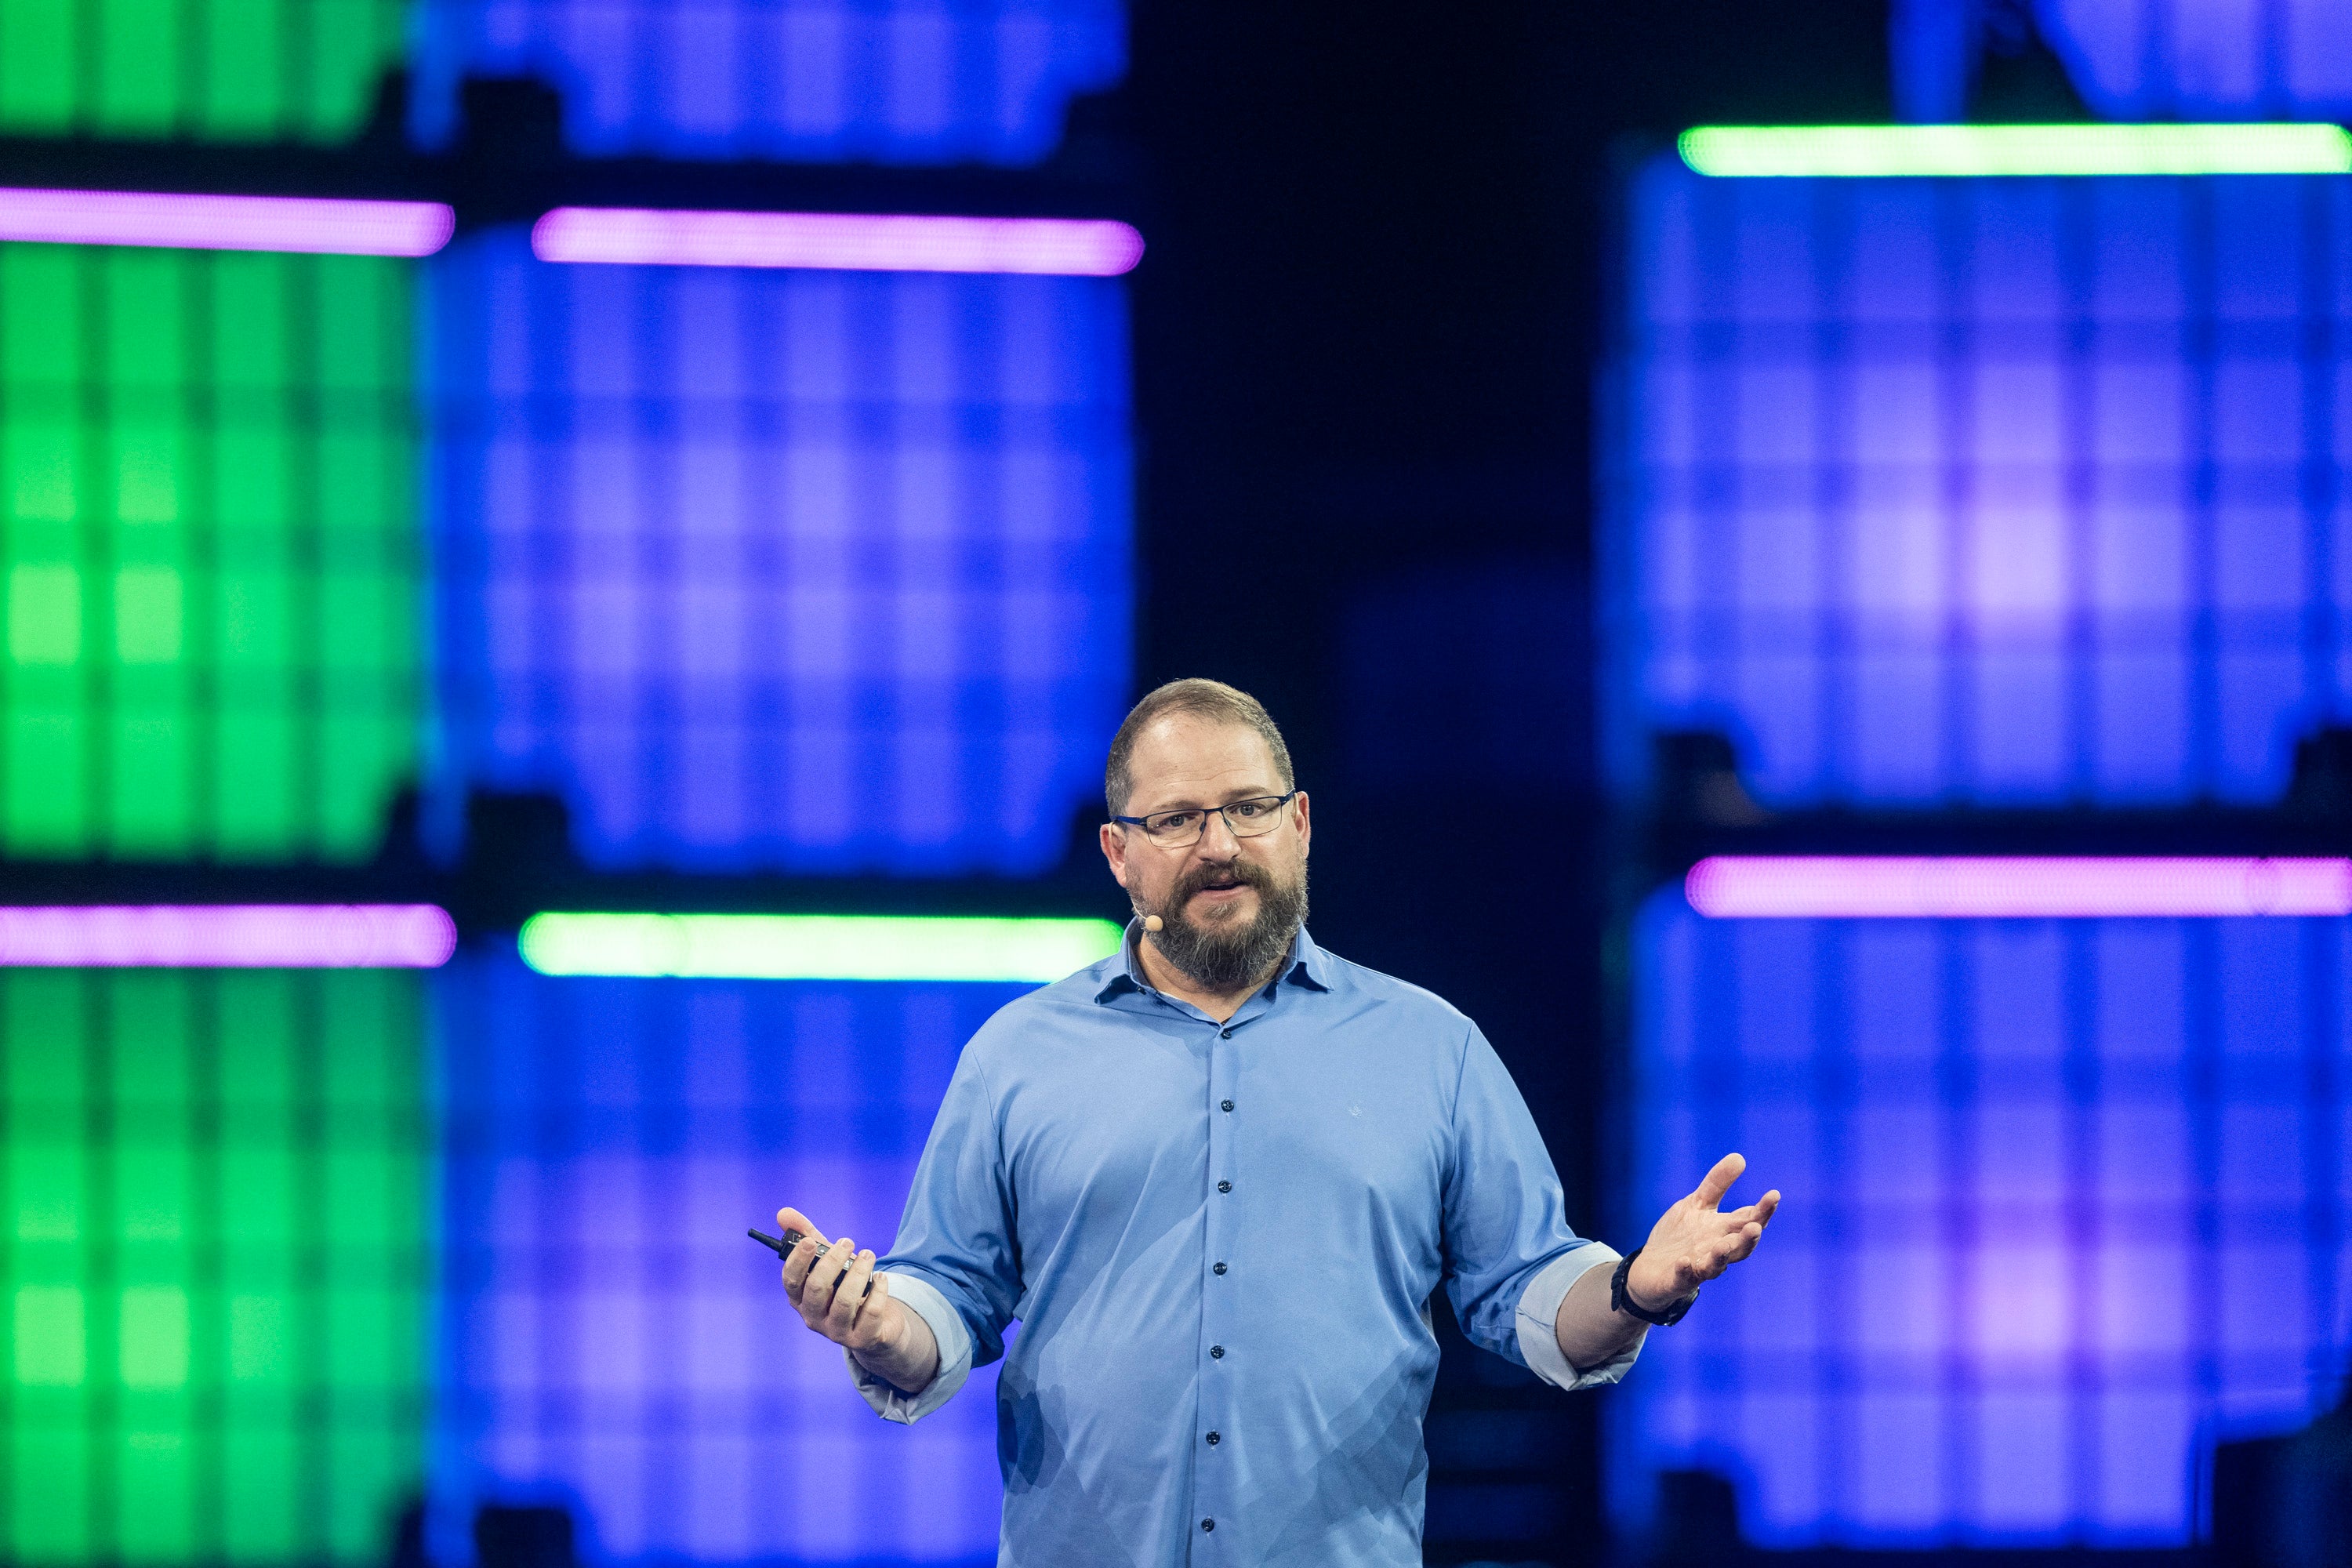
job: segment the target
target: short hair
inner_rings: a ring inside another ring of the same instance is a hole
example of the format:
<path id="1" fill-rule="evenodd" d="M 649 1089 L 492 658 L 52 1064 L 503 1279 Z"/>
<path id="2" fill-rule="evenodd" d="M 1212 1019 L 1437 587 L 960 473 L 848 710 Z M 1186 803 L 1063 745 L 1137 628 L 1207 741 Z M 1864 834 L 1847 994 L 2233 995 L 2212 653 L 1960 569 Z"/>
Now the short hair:
<path id="1" fill-rule="evenodd" d="M 1252 729 L 1265 741 L 1271 753 L 1283 791 L 1288 792 L 1296 785 L 1292 762 L 1281 732 L 1263 704 L 1249 693 L 1222 682 L 1198 678 L 1173 680 L 1150 692 L 1134 706 L 1113 738 L 1107 763 L 1105 790 L 1110 816 L 1121 816 L 1132 792 L 1131 756 L 1139 737 L 1152 722 L 1173 714 L 1192 714 L 1217 723 L 1242 725 Z"/>

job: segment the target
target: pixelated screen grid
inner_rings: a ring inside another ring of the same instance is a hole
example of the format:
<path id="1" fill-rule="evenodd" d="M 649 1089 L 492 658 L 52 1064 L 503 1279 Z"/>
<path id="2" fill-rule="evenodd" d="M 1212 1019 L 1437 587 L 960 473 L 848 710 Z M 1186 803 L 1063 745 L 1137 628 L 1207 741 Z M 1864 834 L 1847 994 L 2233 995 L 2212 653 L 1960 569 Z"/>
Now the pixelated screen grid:
<path id="1" fill-rule="evenodd" d="M 1714 1159 L 1736 1148 L 1751 1162 L 1735 1203 L 1778 1185 L 1790 1195 L 1761 1248 L 1648 1355 L 1617 1406 L 1612 1495 L 1622 1512 L 1638 1517 L 1659 1468 L 1711 1468 L 1739 1483 L 1748 1536 L 1764 1546 L 2187 1545 L 2195 1536 L 2199 1472 L 2217 1436 L 2293 1427 L 2336 1400 L 2352 1351 L 2352 1270 L 2345 1216 L 2352 1197 L 2352 1058 L 2344 1032 L 2352 934 L 2340 921 L 1706 921 L 1673 889 L 1654 896 L 1635 925 L 1632 1215 L 1684 1194 Z"/>
<path id="2" fill-rule="evenodd" d="M 427 689 L 420 669 L 422 572 L 415 525 L 408 276 L 404 264 L 370 258 L 0 245 L 0 492 L 6 578 L 0 595 L 0 851 L 17 858 L 354 861 L 374 851 L 390 795 L 415 773 Z"/>
<path id="3" fill-rule="evenodd" d="M 900 873 L 1036 872 L 1059 859 L 1074 811 L 1098 796 L 1101 748 L 1124 709 L 1132 609 L 1130 441 L 1123 291 L 1105 279 L 551 266 L 532 260 L 518 233 L 465 241 L 431 264 L 430 388 L 447 798 L 471 784 L 560 791 L 592 864 Z"/>
<path id="4" fill-rule="evenodd" d="M 2343 714 L 2352 554 L 2343 548 L 2346 455 L 2352 446 L 2352 187 L 2325 179 L 1706 180 L 1662 157 L 1632 187 L 1626 318 L 1612 384 L 1609 763 L 1621 785 L 1640 785 L 1645 731 L 1700 724 L 1733 734 L 1759 799 L 1780 806 L 1831 803 L 2135 804 L 2273 798 L 2284 785 L 2295 737 Z"/>
<path id="5" fill-rule="evenodd" d="M 386 73 L 401 66 L 406 4 L 400 0 L 0 0 L 0 133 L 239 142 L 339 142 L 352 137 L 367 122 Z"/>
<path id="6" fill-rule="evenodd" d="M 1118 0 L 416 0 L 411 128 L 424 145 L 444 146 L 457 132 L 458 83 L 464 75 L 536 75 L 563 91 L 565 141 L 579 154 L 657 153 L 687 158 L 759 157 L 908 163 L 975 162 L 1012 166 L 1041 161 L 1059 143 L 1070 99 L 1113 86 L 1125 75 L 1125 9 Z"/>
<path id="7" fill-rule="evenodd" d="M 12 971 L 0 977 L 0 1205 L 9 1221 L 0 1249 L 10 1331 L 0 1412 L 0 1557 L 19 1563 L 289 1562 L 375 1563 L 387 1549 L 391 1518 L 425 1475 L 426 1342 L 432 1272 L 423 996 L 416 978 L 387 973 Z"/>
<path id="8" fill-rule="evenodd" d="M 2035 0 L 2036 21 L 2085 104 L 2102 118 L 2128 121 L 2272 119 L 2341 120 L 2352 114 L 2352 32 L 2336 0 Z"/>
<path id="9" fill-rule="evenodd" d="M 466 1525 L 477 1500 L 558 1500 L 574 1510 L 592 1562 L 992 1563 L 1000 1512 L 993 1368 L 981 1369 L 943 1409 L 913 1426 L 880 1422 L 855 1391 L 838 1349 L 804 1330 L 782 1290 L 776 1258 L 744 1236 L 790 1202 L 833 1236 L 887 1251 L 920 1152 L 964 1039 L 1027 986 L 553 979 L 530 974 L 516 959 L 466 957 L 438 978 L 446 1253 L 434 1540 L 444 1562 L 470 1559 Z"/>

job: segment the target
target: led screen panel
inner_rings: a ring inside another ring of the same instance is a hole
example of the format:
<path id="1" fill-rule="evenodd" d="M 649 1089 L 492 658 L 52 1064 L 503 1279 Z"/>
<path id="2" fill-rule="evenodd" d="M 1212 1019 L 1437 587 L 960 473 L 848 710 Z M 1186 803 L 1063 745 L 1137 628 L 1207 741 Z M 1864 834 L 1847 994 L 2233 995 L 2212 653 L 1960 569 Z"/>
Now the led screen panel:
<path id="1" fill-rule="evenodd" d="M 556 791 L 569 802 L 575 839 L 593 864 L 927 874 L 1037 872 L 1059 859 L 1076 811 L 1098 811 L 1102 758 L 1126 703 L 1132 593 L 1130 459 L 1123 289 L 1110 279 L 550 265 L 532 260 L 520 233 L 464 241 L 431 263 L 432 479 L 448 784 Z"/>
<path id="2" fill-rule="evenodd" d="M 2290 1428 L 2334 1403 L 2351 1360 L 2352 1054 L 2343 1029 L 2352 931 L 2336 920 L 1707 921 L 1671 890 L 1655 895 L 1636 923 L 1630 1215 L 1653 1215 L 1729 1149 L 1748 1154 L 1751 1172 L 1735 1199 L 1780 1185 L 1789 1197 L 1762 1247 L 1649 1353 L 1614 1407 L 1618 1501 L 1638 1513 L 1657 1468 L 1710 1468 L 1740 1484 L 1747 1532 L 1766 1546 L 2187 1545 L 2194 1538 L 2198 1470 L 2217 1434 Z"/>
<path id="3" fill-rule="evenodd" d="M 2342 119 L 2352 115 L 2352 32 L 2338 0 L 2039 0 L 2034 8 L 2041 27 L 2086 104 L 2102 118 L 2124 120 L 2271 119 Z"/>
<path id="4" fill-rule="evenodd" d="M 2296 737 L 2345 715 L 2352 555 L 2345 547 L 2345 463 L 2351 447 L 2352 184 L 2305 177 L 1928 180 L 1706 179 L 1660 158 L 1633 181 L 1609 489 L 1610 764 L 1623 787 L 1641 784 L 1646 731 L 1698 725 L 1729 731 L 1765 804 L 2146 804 L 2274 799 L 2285 784 Z"/>
<path id="5" fill-rule="evenodd" d="M 377 973 L 47 971 L 0 973 L 0 1144 L 5 1150 L 0 1291 L 9 1314 L 0 1429 L 0 1556 L 18 1564 L 286 1563 L 360 1563 L 383 1560 L 394 1514 L 424 1478 L 431 1250 L 422 989 L 414 976 Z"/>
<path id="6" fill-rule="evenodd" d="M 1125 9 L 1119 0 L 418 0 L 412 125 L 425 145 L 443 146 L 457 131 L 458 82 L 464 75 L 536 76 L 562 91 L 566 142 L 583 155 L 652 153 L 691 158 L 778 158 L 829 162 L 1034 163 L 1057 146 L 1071 98 L 1113 87 L 1125 73 Z"/>
<path id="7" fill-rule="evenodd" d="M 545 978 L 508 957 L 461 960 L 439 980 L 446 1253 L 436 1498 L 443 1560 L 467 1560 L 466 1523 L 476 1500 L 555 1500 L 573 1510 L 589 1556 L 604 1563 L 993 1563 L 1000 1510 L 993 1368 L 982 1369 L 943 1409 L 913 1426 L 880 1422 L 855 1392 L 837 1349 L 804 1330 L 782 1290 L 776 1257 L 744 1236 L 792 1202 L 832 1235 L 885 1250 L 962 1042 L 1024 986 Z"/>
<path id="8" fill-rule="evenodd" d="M 420 578 L 415 533 L 408 293 L 403 264 L 363 258 L 0 246 L 0 851 L 23 858 L 363 860 L 378 845 L 387 799 L 415 771 L 424 690 L 418 667 Z"/>
<path id="9" fill-rule="evenodd" d="M 23 135 L 88 135 L 245 142 L 342 142 L 369 121 L 384 74 L 401 65 L 404 0 L 0 0 L 0 132 Z"/>

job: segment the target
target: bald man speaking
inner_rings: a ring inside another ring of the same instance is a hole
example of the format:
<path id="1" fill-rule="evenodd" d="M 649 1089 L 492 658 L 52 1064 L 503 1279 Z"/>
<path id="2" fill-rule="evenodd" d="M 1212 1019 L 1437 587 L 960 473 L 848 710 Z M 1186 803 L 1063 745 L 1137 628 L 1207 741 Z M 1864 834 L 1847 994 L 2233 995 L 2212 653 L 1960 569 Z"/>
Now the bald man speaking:
<path id="1" fill-rule="evenodd" d="M 999 1562 L 1007 1568 L 1293 1564 L 1320 1568 L 1417 1568 L 1427 1468 L 1422 1428 L 1440 1355 L 1426 1305 L 1442 1287 L 1468 1338 L 1568 1391 L 1616 1382 L 1630 1368 L 1651 1325 L 1676 1321 L 1706 1282 L 1755 1249 L 1780 1194 L 1726 1213 L 1717 1206 L 1745 1162 L 1727 1154 L 1628 1258 L 1570 1230 L 1554 1166 L 1514 1082 L 1475 1024 L 1435 995 L 1323 951 L 1305 930 L 1311 815 L 1278 728 L 1253 697 L 1196 679 L 1162 686 L 1136 705 L 1110 744 L 1101 849 L 1136 913 L 1119 953 L 1001 1009 L 963 1050 L 920 1162 L 893 1249 L 879 1259 L 787 1206 L 778 1219 L 805 1238 L 785 1257 L 782 1283 L 806 1327 L 842 1345 L 859 1392 L 886 1420 L 915 1423 L 953 1398 L 973 1366 L 998 1360 L 999 1453 L 1005 1491 Z"/>

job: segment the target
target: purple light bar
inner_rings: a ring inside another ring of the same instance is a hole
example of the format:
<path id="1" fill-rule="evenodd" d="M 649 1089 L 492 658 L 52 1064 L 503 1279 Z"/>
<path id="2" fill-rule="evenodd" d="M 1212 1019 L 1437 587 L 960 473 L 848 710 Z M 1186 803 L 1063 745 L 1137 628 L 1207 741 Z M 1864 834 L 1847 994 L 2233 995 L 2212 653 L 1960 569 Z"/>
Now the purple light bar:
<path id="1" fill-rule="evenodd" d="M 454 229 L 454 209 L 439 203 L 16 188 L 0 188 L 0 240 L 100 245 L 407 257 L 429 256 L 446 246 Z"/>
<path id="2" fill-rule="evenodd" d="M 436 905 L 81 906 L 0 908 L 0 966 L 48 967 L 418 968 L 440 967 L 454 952 L 457 932 L 451 917 Z"/>
<path id="3" fill-rule="evenodd" d="M 1125 274 L 1139 262 L 1145 246 L 1139 232 L 1123 222 L 1096 220 L 561 207 L 544 214 L 531 229 L 532 252 L 548 262 L 1111 277 Z"/>
<path id="4" fill-rule="evenodd" d="M 1776 858 L 1710 857 L 1694 867 L 1685 880 L 1685 898 L 1696 911 L 1712 918 L 2095 918 L 2099 917 L 2341 916 L 2352 912 L 2352 861 L 2336 858 Z"/>

